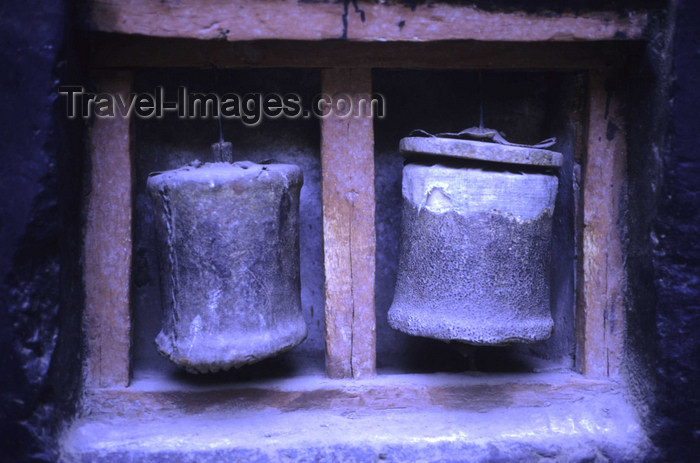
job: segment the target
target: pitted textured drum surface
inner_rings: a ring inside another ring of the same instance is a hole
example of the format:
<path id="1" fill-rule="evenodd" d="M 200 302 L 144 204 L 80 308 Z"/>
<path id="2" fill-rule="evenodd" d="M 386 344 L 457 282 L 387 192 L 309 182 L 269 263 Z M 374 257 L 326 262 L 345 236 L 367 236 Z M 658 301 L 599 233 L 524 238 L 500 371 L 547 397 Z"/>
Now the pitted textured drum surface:
<path id="1" fill-rule="evenodd" d="M 520 174 L 433 165 L 407 164 L 404 169 L 403 188 L 404 199 L 401 253 L 394 299 L 389 315 L 390 326 L 410 334 L 445 340 L 458 340 L 475 344 L 497 345 L 513 342 L 532 342 L 549 338 L 553 327 L 550 311 L 550 268 L 552 213 L 558 178 L 543 174 Z"/>

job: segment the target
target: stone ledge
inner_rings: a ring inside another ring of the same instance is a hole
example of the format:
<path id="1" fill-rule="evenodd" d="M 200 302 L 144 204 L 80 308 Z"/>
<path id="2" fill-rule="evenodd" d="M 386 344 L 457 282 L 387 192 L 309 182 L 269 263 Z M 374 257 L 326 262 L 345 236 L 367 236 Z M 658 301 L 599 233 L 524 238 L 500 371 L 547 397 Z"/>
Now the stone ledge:
<path id="1" fill-rule="evenodd" d="M 649 443 L 638 422 L 635 410 L 625 399 L 621 386 L 607 381 L 589 380 L 568 372 L 542 374 L 476 375 L 472 374 L 392 375 L 357 381 L 331 381 L 315 376 L 260 384 L 199 388 L 174 391 L 171 386 L 156 381 L 137 383 L 129 390 L 102 390 L 92 394 L 94 407 L 110 396 L 120 395 L 129 402 L 120 412 L 100 410 L 76 420 L 62 438 L 62 462 L 203 461 L 478 461 L 482 460 L 529 461 L 551 458 L 572 461 L 607 459 L 614 461 L 640 461 L 650 451 Z M 171 396 L 171 405 L 159 409 L 155 405 L 158 394 Z M 285 406 L 268 398 L 291 393 L 294 399 Z M 234 400 L 247 390 L 248 401 Z"/>

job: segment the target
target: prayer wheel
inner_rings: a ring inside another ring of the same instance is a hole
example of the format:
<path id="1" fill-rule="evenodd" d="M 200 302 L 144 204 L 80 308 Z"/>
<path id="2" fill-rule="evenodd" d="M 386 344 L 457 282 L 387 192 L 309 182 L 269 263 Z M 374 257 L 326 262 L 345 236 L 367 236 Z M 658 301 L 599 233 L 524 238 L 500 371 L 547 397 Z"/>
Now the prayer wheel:
<path id="1" fill-rule="evenodd" d="M 192 372 L 214 372 L 255 362 L 290 349 L 306 339 L 307 329 L 301 311 L 299 257 L 299 195 L 303 180 L 301 169 L 295 165 L 216 162 L 152 174 L 147 183 L 155 214 L 160 273 L 161 302 L 163 309 L 162 328 L 156 339 L 158 351 L 176 364 Z"/>
<path id="2" fill-rule="evenodd" d="M 562 155 L 554 151 L 459 139 L 410 137 L 400 140 L 400 151 L 409 159 L 403 170 L 402 191 L 403 198 L 401 244 L 395 294 L 388 316 L 391 327 L 409 334 L 448 341 L 459 341 L 477 345 L 501 345 L 516 342 L 529 343 L 546 339 L 551 335 L 553 324 L 550 309 L 550 282 L 552 219 L 558 182 L 555 169 L 562 165 Z"/>

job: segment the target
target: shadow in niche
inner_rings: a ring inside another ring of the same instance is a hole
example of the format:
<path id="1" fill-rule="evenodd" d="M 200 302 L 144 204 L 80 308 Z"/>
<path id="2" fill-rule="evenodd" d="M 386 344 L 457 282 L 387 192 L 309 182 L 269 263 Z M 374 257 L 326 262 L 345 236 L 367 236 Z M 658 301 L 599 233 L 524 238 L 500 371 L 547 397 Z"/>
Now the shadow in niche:
<path id="1" fill-rule="evenodd" d="M 183 369 L 172 365 L 168 375 L 171 379 L 184 384 L 195 386 L 211 386 L 229 384 L 271 380 L 282 379 L 304 375 L 315 375 L 324 374 L 323 358 L 309 355 L 301 367 L 298 359 L 290 358 L 292 352 L 287 352 L 277 356 L 266 359 L 256 363 L 220 372 L 200 374 L 190 373 Z"/>
<path id="2" fill-rule="evenodd" d="M 505 346 L 494 347 L 490 346 L 482 346 L 476 348 L 474 357 L 477 369 L 483 372 L 501 372 L 522 373 L 535 371 L 540 368 L 542 361 L 530 356 L 524 355 L 511 349 L 505 348 Z"/>
<path id="3" fill-rule="evenodd" d="M 511 346 L 475 346 L 453 342 L 449 343 L 443 341 L 419 337 L 413 337 L 410 343 L 406 343 L 404 351 L 405 357 L 400 368 L 382 363 L 378 366 L 379 372 L 384 374 L 409 373 L 464 373 L 477 372 L 500 373 L 529 373 L 541 370 L 556 370 L 562 368 L 559 363 L 539 358 L 534 354 L 523 353 L 527 346 L 520 346 L 519 350 Z"/>
<path id="4" fill-rule="evenodd" d="M 430 373 L 443 372 L 456 373 L 470 370 L 470 361 L 453 348 L 447 343 L 442 341 L 426 338 L 414 337 L 411 343 L 407 343 L 403 352 L 404 358 L 403 363 L 399 366 L 386 364 L 380 360 L 378 367 L 381 373 Z"/>

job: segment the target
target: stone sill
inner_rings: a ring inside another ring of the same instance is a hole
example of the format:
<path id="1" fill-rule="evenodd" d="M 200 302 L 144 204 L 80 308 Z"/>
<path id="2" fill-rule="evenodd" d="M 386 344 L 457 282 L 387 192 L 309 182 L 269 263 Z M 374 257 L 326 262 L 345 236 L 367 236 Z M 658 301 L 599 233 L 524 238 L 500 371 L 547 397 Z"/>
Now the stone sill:
<path id="1" fill-rule="evenodd" d="M 145 378 L 134 381 L 131 387 L 94 390 L 86 397 L 85 412 L 66 431 L 62 441 L 62 462 L 185 461 L 365 461 L 478 461 L 482 460 L 527 461 L 551 458 L 572 461 L 607 459 L 614 461 L 640 461 L 651 448 L 621 385 L 612 381 L 589 379 L 568 371 L 536 374 L 484 374 L 480 373 L 384 375 L 362 380 L 330 380 L 320 375 L 280 380 L 212 386 L 185 386 L 177 382 Z"/>

